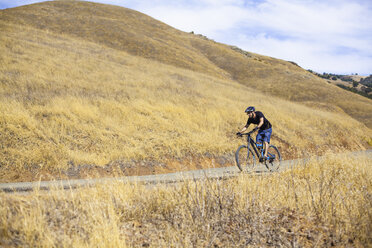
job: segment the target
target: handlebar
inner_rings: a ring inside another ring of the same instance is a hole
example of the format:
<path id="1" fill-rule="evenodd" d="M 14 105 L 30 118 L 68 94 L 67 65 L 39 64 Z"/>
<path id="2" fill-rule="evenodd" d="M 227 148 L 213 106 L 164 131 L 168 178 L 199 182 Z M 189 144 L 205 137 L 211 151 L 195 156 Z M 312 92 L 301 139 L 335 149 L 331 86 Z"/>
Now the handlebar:
<path id="1" fill-rule="evenodd" d="M 248 136 L 255 132 L 257 130 L 254 129 L 249 132 L 247 133 L 242 133 L 238 134 L 238 136 L 243 137 L 244 136 Z"/>

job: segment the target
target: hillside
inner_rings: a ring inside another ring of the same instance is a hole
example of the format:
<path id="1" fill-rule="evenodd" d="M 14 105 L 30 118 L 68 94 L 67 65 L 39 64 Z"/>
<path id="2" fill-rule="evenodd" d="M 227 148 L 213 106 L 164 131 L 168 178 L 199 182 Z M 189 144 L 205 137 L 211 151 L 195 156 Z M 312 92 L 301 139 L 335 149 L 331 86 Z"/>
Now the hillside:
<path id="1" fill-rule="evenodd" d="M 369 76 L 364 78 L 360 80 L 360 83 L 366 86 L 372 87 L 372 75 Z"/>
<path id="2" fill-rule="evenodd" d="M 57 178 L 73 178 L 120 173 L 127 175 L 155 173 L 204 167 L 233 165 L 232 153 L 243 140 L 237 140 L 234 134 L 247 121 L 243 111 L 247 105 L 254 105 L 265 113 L 274 125 L 273 142 L 280 147 L 285 158 L 292 158 L 335 151 L 365 149 L 371 141 L 372 101 L 333 86 L 292 63 L 243 51 L 199 36 L 179 31 L 138 12 L 119 7 L 86 2 L 52 1 L 0 11 L 0 114 L 0 181 L 18 181 Z"/>
<path id="3" fill-rule="evenodd" d="M 40 29 L 76 37 L 135 55 L 191 70 L 209 74 L 221 78 L 230 78 L 250 87 L 257 89 L 266 94 L 273 95 L 288 100 L 305 103 L 310 106 L 342 111 L 372 128 L 372 101 L 343 90 L 328 84 L 326 80 L 320 79 L 292 63 L 252 53 L 242 53 L 229 46 L 204 39 L 200 36 L 182 32 L 141 13 L 128 9 L 115 6 L 85 2 L 69 1 L 52 1 L 5 10 L 1 12 L 0 19 L 20 25 L 27 25 Z"/>
<path id="4" fill-rule="evenodd" d="M 369 84 L 368 81 L 369 77 L 365 76 L 353 75 L 345 75 L 326 73 L 325 72 L 322 74 L 314 72 L 311 70 L 307 70 L 310 72 L 319 77 L 327 80 L 327 82 L 331 84 L 360 95 L 368 98 L 372 99 L 372 84 Z"/>

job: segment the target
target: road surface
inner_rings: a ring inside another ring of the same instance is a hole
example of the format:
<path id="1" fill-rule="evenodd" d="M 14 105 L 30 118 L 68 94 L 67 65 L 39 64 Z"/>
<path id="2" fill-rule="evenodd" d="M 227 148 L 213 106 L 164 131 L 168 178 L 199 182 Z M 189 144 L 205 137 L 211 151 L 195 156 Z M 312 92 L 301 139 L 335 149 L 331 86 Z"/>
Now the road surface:
<path id="1" fill-rule="evenodd" d="M 169 183 L 173 183 L 191 179 L 196 180 L 208 178 L 212 179 L 219 178 L 227 178 L 239 175 L 241 173 L 235 165 L 230 167 L 213 168 L 180 172 L 164 174 L 139 176 L 131 176 L 116 178 L 83 179 L 69 180 L 47 181 L 28 182 L 10 183 L 0 183 L 0 191 L 9 192 L 24 192 L 31 191 L 35 189 L 48 190 L 46 189 L 57 187 L 62 187 L 66 189 L 111 182 L 113 181 L 136 182 L 147 184 Z M 305 159 L 287 160 L 283 161 L 279 171 L 281 171 L 300 165 L 306 164 L 311 159 L 307 158 Z M 263 164 L 258 164 L 253 174 L 258 174 L 269 173 Z M 349 156 L 365 154 L 372 159 L 372 150 L 368 150 L 367 151 L 353 152 Z M 321 157 L 317 158 L 321 160 Z"/>

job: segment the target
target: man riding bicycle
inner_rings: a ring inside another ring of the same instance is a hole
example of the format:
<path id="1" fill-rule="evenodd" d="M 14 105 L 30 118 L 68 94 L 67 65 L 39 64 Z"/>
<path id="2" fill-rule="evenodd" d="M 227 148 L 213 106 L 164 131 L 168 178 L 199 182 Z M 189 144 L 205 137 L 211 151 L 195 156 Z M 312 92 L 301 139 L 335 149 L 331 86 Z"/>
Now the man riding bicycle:
<path id="1" fill-rule="evenodd" d="M 272 126 L 270 122 L 266 119 L 262 112 L 258 111 L 255 111 L 255 107 L 251 106 L 245 110 L 245 112 L 249 117 L 246 124 L 241 131 L 237 133 L 237 135 L 241 135 L 244 131 L 246 131 L 250 124 L 252 123 L 258 125 L 252 130 L 254 131 L 258 130 L 258 133 L 256 137 L 256 144 L 260 144 L 264 143 L 264 150 L 265 148 L 264 156 L 265 157 L 261 159 L 267 159 L 267 153 L 269 145 L 272 132 Z M 262 162 L 264 161 L 259 161 Z"/>

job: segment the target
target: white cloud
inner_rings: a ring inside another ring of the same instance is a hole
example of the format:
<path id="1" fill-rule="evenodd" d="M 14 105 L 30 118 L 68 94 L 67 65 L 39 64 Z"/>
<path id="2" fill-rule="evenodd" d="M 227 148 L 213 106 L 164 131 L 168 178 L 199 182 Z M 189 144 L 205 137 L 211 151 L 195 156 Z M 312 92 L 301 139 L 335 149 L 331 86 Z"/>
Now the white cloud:
<path id="1" fill-rule="evenodd" d="M 278 1 L 277 5 L 269 6 L 265 6 L 265 10 L 260 9 L 261 12 L 251 13 L 249 23 L 241 26 L 241 34 L 245 35 L 251 42 L 247 43 L 240 39 L 235 40 L 235 44 L 247 50 L 253 51 L 280 58 L 295 61 L 305 67 L 320 71 L 327 71 L 336 73 L 350 73 L 350 71 L 366 74 L 370 74 L 372 70 L 372 47 L 371 26 L 372 22 L 370 13 L 359 6 L 350 5 L 349 3 L 336 7 L 332 11 L 332 6 L 328 6 L 324 4 L 316 4 L 312 3 L 312 6 L 300 6 L 294 5 L 288 6 L 288 2 L 278 7 Z M 229 40 L 228 43 L 234 42 L 234 40 Z"/>
<path id="2" fill-rule="evenodd" d="M 41 2 L 40 0 L 0 0 L 0 9 L 5 8 L 10 8 L 19 6 L 24 5 L 26 5 L 34 3 Z"/>
<path id="3" fill-rule="evenodd" d="M 249 37 L 241 35 L 238 42 L 241 46 L 246 48 L 246 50 L 251 51 L 256 48 L 255 52 L 261 54 L 295 62 L 305 69 L 311 69 L 318 72 L 329 72 L 342 74 L 359 73 L 362 71 L 371 72 L 371 58 L 366 57 L 357 53 L 335 53 L 330 45 L 319 42 L 315 43 L 310 41 L 279 40 L 263 34 L 260 34 L 254 37 Z"/>
<path id="4" fill-rule="evenodd" d="M 372 73 L 372 23 L 371 6 L 367 6 L 353 2 L 346 2 L 338 1 L 336 6 L 334 3 L 326 2 L 309 1 L 305 2 L 279 0 L 274 3 L 267 2 L 258 8 L 260 12 L 252 13 L 250 18 L 262 29 L 258 30 L 254 25 L 245 25 L 242 29 L 254 34 L 252 35 L 241 35 L 237 44 L 244 48 L 263 53 L 267 55 L 294 61 L 305 67 L 320 71 L 327 71 L 337 73 L 345 73 L 356 72 L 366 74 Z M 248 30 L 256 30 L 256 33 Z"/>
<path id="5" fill-rule="evenodd" d="M 181 9 L 157 7 L 149 9 L 143 9 L 143 12 L 176 28 L 188 32 L 192 31 L 210 36 L 215 36 L 228 30 L 234 28 L 244 14 L 242 10 L 233 6 L 224 6 L 224 8 L 214 7 L 199 9 L 185 8 Z"/>
<path id="6" fill-rule="evenodd" d="M 372 1 L 368 0 L 219 0 L 149 0 L 145 1 L 131 0 L 93 0 L 97 2 L 123 6 L 142 12 L 183 31 L 199 33 L 217 41 L 238 46 L 245 50 L 296 62 L 307 69 L 337 73 L 346 73 L 355 72 L 368 75 L 372 73 Z M 37 1 L 24 1 L 0 0 L 0 4 L 5 3 L 12 3 L 23 4 Z"/>
<path id="7" fill-rule="evenodd" d="M 372 3 L 365 1 L 330 0 L 326 1 L 314 0 L 301 1 L 297 0 L 282 0 L 240 1 L 223 0 L 217 1 L 208 0 L 196 1 L 178 1 L 156 0 L 154 5 L 147 2 L 134 3 L 128 7 L 136 9 L 183 31 L 193 31 L 207 36 L 217 41 L 238 46 L 246 50 L 296 62 L 305 68 L 323 71 L 342 73 L 357 72 L 361 74 L 372 74 Z"/>

